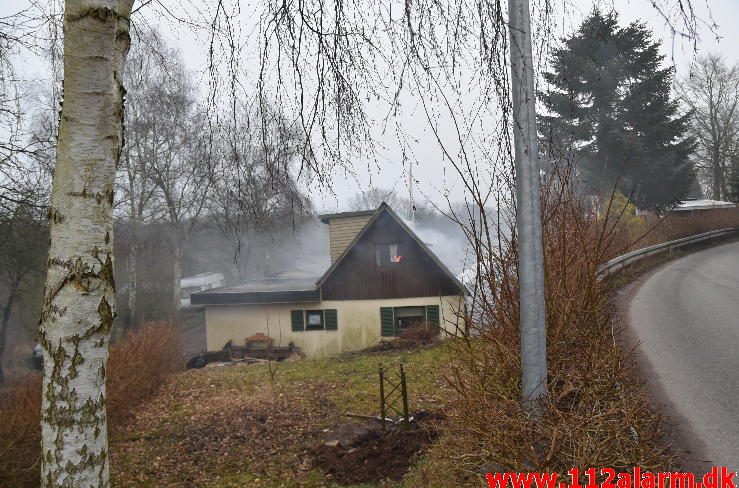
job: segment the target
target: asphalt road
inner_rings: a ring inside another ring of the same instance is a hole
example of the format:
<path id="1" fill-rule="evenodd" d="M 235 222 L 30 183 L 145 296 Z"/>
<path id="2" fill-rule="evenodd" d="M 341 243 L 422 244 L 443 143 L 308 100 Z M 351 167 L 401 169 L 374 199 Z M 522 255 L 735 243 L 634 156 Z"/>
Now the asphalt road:
<path id="1" fill-rule="evenodd" d="M 715 465 L 727 465 L 735 471 L 739 468 L 739 352 L 739 242 L 732 242 L 692 254 L 667 264 L 645 280 L 636 292 L 629 307 L 630 325 L 640 344 L 642 361 L 646 362 L 648 385 L 661 393 L 656 396 L 669 405 L 668 410 L 675 415 L 682 438 L 688 440 L 696 456 Z"/>

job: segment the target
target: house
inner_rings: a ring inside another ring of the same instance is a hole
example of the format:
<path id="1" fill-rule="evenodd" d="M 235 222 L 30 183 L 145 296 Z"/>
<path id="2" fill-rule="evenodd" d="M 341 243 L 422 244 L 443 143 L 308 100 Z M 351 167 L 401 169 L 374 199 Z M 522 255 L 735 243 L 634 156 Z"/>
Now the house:
<path id="1" fill-rule="evenodd" d="M 284 346 L 292 342 L 310 359 L 364 348 L 401 334 L 403 330 L 414 324 L 430 327 L 437 326 L 451 334 L 457 330 L 459 312 L 464 306 L 465 287 L 388 205 L 384 203 L 374 210 L 321 215 L 321 221 L 329 226 L 330 267 L 320 277 L 300 276 L 296 273 L 286 277 L 248 281 L 240 285 L 194 293 L 191 297 L 192 304 L 205 306 L 207 350 L 220 350 L 228 341 L 241 345 L 247 337 L 262 333 L 274 339 L 275 345 Z"/>
<path id="2" fill-rule="evenodd" d="M 706 211 L 732 211 L 736 209 L 738 205 L 735 203 L 724 201 L 705 199 L 687 199 L 674 208 L 671 212 L 680 212 L 686 215 L 692 215 L 698 213 L 702 215 L 706 213 Z"/>

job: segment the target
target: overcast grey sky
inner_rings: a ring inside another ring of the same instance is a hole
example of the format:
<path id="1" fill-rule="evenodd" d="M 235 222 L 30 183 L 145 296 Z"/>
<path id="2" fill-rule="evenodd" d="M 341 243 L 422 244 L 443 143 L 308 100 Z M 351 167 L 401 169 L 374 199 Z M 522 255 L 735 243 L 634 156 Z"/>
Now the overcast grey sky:
<path id="1" fill-rule="evenodd" d="M 448 167 L 423 115 L 419 100 L 411 94 L 405 94 L 399 126 L 404 134 L 406 163 L 403 165 L 403 151 L 397 141 L 396 130 L 391 126 L 383 133 L 379 126 L 385 111 L 368 109 L 377 124 L 375 137 L 382 143 L 375 156 L 355 159 L 352 165 L 353 175 L 339 170 L 333 174 L 333 192 L 311 191 L 312 198 L 319 209 L 327 211 L 343 210 L 352 196 L 359 191 L 370 187 L 393 188 L 402 195 L 408 195 L 408 164 L 413 163 L 413 175 L 417 183 L 414 192 L 418 200 L 427 196 L 442 206 L 445 193 L 453 200 L 461 200 L 463 190 L 459 180 Z M 663 42 L 663 51 L 667 57 L 666 62 L 675 64 L 678 74 L 686 74 L 695 54 L 692 41 L 671 33 L 670 27 L 649 0 L 569 0 L 557 3 L 558 9 L 554 15 L 556 37 L 561 37 L 571 32 L 596 3 L 606 9 L 613 7 L 618 11 L 624 24 L 636 20 L 644 21 Z M 721 52 L 731 64 L 739 61 L 739 30 L 734 26 L 739 16 L 739 0 L 693 0 L 697 15 L 703 22 L 699 31 L 698 52 Z M 154 10 L 144 6 L 135 22 L 145 21 L 157 27 L 170 44 L 179 47 L 190 69 L 196 72 L 195 80 L 207 80 L 204 70 L 207 58 L 207 44 L 189 29 L 167 19 L 161 15 L 162 10 Z M 28 53 L 21 53 L 18 73 L 25 79 L 48 79 L 48 71 L 44 60 Z M 259 2 L 242 1 L 243 31 L 251 30 Z M 31 6 L 31 0 L 0 0 L 0 17 Z M 677 0 L 661 0 L 665 13 L 673 13 L 677 6 Z M 439 122 L 440 133 L 452 136 L 451 130 L 443 125 L 450 121 L 442 117 Z M 184 3 L 161 1 L 165 5 L 180 8 Z M 248 32 L 244 32 L 242 39 L 250 39 Z M 708 27 L 715 22 L 715 33 Z"/>

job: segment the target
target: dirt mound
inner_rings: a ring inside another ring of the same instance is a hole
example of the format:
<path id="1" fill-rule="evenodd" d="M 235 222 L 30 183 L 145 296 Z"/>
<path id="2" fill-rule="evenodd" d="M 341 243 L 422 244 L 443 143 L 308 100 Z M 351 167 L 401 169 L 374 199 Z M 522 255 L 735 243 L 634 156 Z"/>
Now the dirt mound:
<path id="1" fill-rule="evenodd" d="M 379 422 L 360 424 L 345 424 L 336 428 L 327 436 L 331 439 L 312 449 L 313 465 L 326 473 L 328 477 L 340 484 L 345 485 L 378 481 L 386 479 L 397 481 L 401 480 L 408 470 L 419 458 L 423 451 L 438 435 L 434 420 L 436 416 L 420 412 L 407 430 L 398 425 L 388 425 L 383 435 Z"/>

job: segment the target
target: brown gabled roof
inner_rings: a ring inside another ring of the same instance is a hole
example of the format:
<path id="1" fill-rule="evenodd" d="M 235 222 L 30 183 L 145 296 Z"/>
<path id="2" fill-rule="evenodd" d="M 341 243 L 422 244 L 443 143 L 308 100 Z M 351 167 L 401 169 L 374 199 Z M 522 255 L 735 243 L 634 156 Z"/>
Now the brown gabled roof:
<path id="1" fill-rule="evenodd" d="M 374 210 L 355 212 L 347 212 L 320 216 L 321 221 L 325 223 L 332 218 L 371 215 L 372 216 L 363 228 L 351 242 L 337 259 L 319 279 L 315 285 L 320 288 L 328 278 L 338 267 L 343 260 L 382 214 L 386 213 L 392 217 L 401 227 L 442 270 L 463 292 L 469 294 L 469 291 L 461 282 L 448 268 L 391 208 L 387 203 L 382 202 L 378 208 Z"/>

